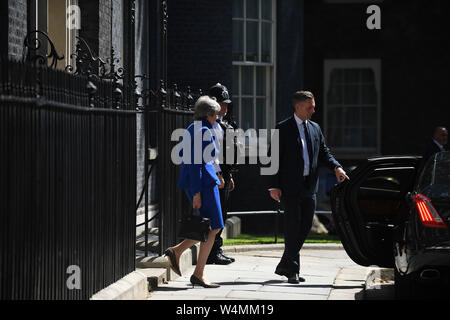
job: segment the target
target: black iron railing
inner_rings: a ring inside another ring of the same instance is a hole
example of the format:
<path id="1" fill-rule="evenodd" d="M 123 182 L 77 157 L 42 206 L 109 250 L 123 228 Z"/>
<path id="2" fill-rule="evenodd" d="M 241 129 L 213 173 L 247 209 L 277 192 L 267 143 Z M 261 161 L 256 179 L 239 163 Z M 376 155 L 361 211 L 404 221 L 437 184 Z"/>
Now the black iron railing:
<path id="1" fill-rule="evenodd" d="M 61 70 L 56 69 L 62 58 L 56 51 L 48 35 L 40 31 L 31 32 L 25 40 L 23 61 L 0 60 L 0 299 L 87 299 L 135 269 L 136 219 L 136 158 L 136 114 L 143 113 L 145 126 L 145 175 L 144 192 L 140 198 L 145 207 L 145 234 L 147 238 L 149 222 L 156 218 L 159 231 L 159 254 L 177 242 L 177 221 L 190 206 L 184 194 L 176 188 L 179 168 L 171 162 L 171 151 L 176 142 L 170 141 L 173 130 L 187 127 L 192 120 L 194 102 L 203 92 L 179 91 L 176 85 L 167 87 L 167 1 L 160 0 L 160 71 L 158 88 L 153 90 L 138 88 L 136 80 L 156 80 L 144 75 L 136 76 L 120 67 L 111 47 L 111 56 L 105 62 L 93 52 L 85 40 L 78 38 L 76 52 L 71 56 L 76 63 Z M 159 211 L 158 216 L 148 217 L 148 182 L 150 169 L 156 170 L 156 185 Z M 158 159 L 151 161 L 149 155 L 150 140 L 154 143 L 158 153 Z"/>
<path id="2" fill-rule="evenodd" d="M 183 214 L 190 209 L 190 205 L 182 190 L 177 189 L 179 167 L 172 162 L 171 155 L 172 149 L 179 141 L 171 141 L 171 135 L 174 130 L 187 127 L 193 120 L 193 105 L 195 100 L 202 94 L 201 91 L 196 95 L 192 95 L 189 88 L 186 93 L 180 93 L 175 85 L 173 90 L 168 90 L 167 94 L 161 95 L 160 111 L 158 117 L 158 125 L 160 125 L 158 132 L 158 150 L 159 156 L 157 182 L 157 190 L 159 197 L 159 209 L 162 214 L 162 218 L 160 222 L 160 255 L 167 248 L 174 245 L 178 242 L 178 222 Z"/>
<path id="3" fill-rule="evenodd" d="M 136 179 L 136 109 L 125 110 L 123 102 L 110 94 L 115 90 L 114 83 L 80 74 L 70 74 L 26 59 L 26 61 L 0 60 L 0 299 L 87 299 L 97 292 L 118 280 L 135 269 Z"/>
<path id="4" fill-rule="evenodd" d="M 177 223 L 184 211 L 189 210 L 189 204 L 183 193 L 177 187 L 179 167 L 173 164 L 171 157 L 172 148 L 179 142 L 171 141 L 171 135 L 174 130 L 187 127 L 189 123 L 193 121 L 193 109 L 195 100 L 202 95 L 201 90 L 194 94 L 189 87 L 183 92 L 178 90 L 176 83 L 171 89 L 165 88 L 163 79 L 161 80 L 159 90 L 155 91 L 148 90 L 142 93 L 143 109 L 145 120 L 145 130 L 147 134 L 151 131 L 156 135 L 156 149 L 158 154 L 156 159 L 150 161 L 147 147 L 145 157 L 146 161 L 144 170 L 147 174 L 143 192 L 140 197 L 138 203 L 144 202 L 145 214 L 144 223 L 140 224 L 145 226 L 144 253 L 148 256 L 148 224 L 156 219 L 159 232 L 159 245 L 156 253 L 161 255 L 165 248 L 173 245 L 178 241 L 177 234 Z M 149 202 L 147 185 L 151 170 L 156 170 L 156 188 L 158 208 L 158 214 L 149 217 L 147 209 Z M 146 135 L 149 142 L 151 137 Z"/>

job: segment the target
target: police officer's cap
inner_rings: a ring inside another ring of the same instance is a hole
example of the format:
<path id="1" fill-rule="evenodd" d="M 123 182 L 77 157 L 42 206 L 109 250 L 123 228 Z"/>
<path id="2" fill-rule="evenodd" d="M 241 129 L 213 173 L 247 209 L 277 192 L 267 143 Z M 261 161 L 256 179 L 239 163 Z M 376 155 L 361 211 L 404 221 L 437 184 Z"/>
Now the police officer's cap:
<path id="1" fill-rule="evenodd" d="M 232 102 L 229 97 L 228 89 L 223 85 L 219 83 L 217 83 L 217 84 L 210 88 L 208 94 L 211 98 L 212 97 L 216 98 L 217 102 L 223 102 L 228 104 Z"/>

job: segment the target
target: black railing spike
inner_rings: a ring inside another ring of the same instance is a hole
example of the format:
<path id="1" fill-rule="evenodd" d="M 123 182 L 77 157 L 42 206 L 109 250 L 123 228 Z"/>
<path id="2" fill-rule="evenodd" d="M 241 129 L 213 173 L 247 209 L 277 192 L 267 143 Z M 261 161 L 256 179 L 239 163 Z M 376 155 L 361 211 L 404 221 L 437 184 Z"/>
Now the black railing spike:
<path id="1" fill-rule="evenodd" d="M 89 105 L 92 109 L 93 108 L 95 107 L 94 100 L 94 96 L 98 89 L 92 81 L 88 81 L 86 88 L 87 88 L 89 96 Z"/>
<path id="2" fill-rule="evenodd" d="M 185 109 L 191 109 L 193 104 L 193 100 L 194 100 L 191 93 L 191 87 L 189 86 L 187 86 L 187 91 L 185 96 L 186 100 L 184 103 Z"/>
<path id="3" fill-rule="evenodd" d="M 158 95 L 160 103 L 159 102 L 159 107 L 161 108 L 165 108 L 166 106 L 166 102 L 167 92 L 165 83 L 163 79 L 160 79 L 160 87 L 158 91 Z"/>
<path id="4" fill-rule="evenodd" d="M 175 101 L 173 101 L 175 108 L 176 109 L 180 109 L 180 108 L 182 104 L 181 100 L 181 96 L 178 90 L 178 85 L 176 84 L 174 84 L 173 99 Z"/>

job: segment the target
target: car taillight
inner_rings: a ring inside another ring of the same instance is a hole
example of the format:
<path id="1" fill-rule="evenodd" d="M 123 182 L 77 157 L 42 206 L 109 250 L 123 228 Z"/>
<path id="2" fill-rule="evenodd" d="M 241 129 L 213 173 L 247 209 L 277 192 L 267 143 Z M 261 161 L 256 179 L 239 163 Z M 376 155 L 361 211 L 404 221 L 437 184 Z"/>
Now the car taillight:
<path id="1" fill-rule="evenodd" d="M 434 207 L 431 202 L 429 198 L 421 194 L 417 194 L 414 198 L 415 203 L 418 209 L 419 214 L 421 221 L 425 226 L 439 228 L 447 228 L 447 226 Z"/>

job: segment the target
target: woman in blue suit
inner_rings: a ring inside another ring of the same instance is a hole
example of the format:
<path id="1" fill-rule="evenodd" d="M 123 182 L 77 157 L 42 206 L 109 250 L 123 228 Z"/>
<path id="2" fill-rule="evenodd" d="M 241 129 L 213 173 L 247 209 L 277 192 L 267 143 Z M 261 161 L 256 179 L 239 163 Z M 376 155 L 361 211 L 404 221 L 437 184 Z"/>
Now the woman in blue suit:
<path id="1" fill-rule="evenodd" d="M 219 287 L 219 285 L 207 282 L 204 277 L 204 269 L 216 235 L 224 226 L 221 209 L 219 192 L 218 188 L 221 184 L 214 167 L 214 162 L 218 151 L 214 142 L 213 132 L 212 127 L 217 119 L 217 114 L 220 110 L 220 105 L 214 100 L 207 96 L 202 96 L 196 102 L 195 107 L 194 122 L 187 129 L 183 137 L 182 149 L 183 161 L 181 167 L 178 187 L 185 190 L 185 192 L 192 204 L 194 209 L 199 209 L 200 215 L 211 220 L 211 228 L 207 242 L 201 242 L 200 247 L 199 255 L 196 267 L 190 280 L 193 285 L 200 285 L 207 288 L 214 288 Z M 169 259 L 169 263 L 173 271 L 181 276 L 181 272 L 179 266 L 179 258 L 184 251 L 197 243 L 195 240 L 186 239 L 174 247 L 169 248 L 164 252 Z"/>

